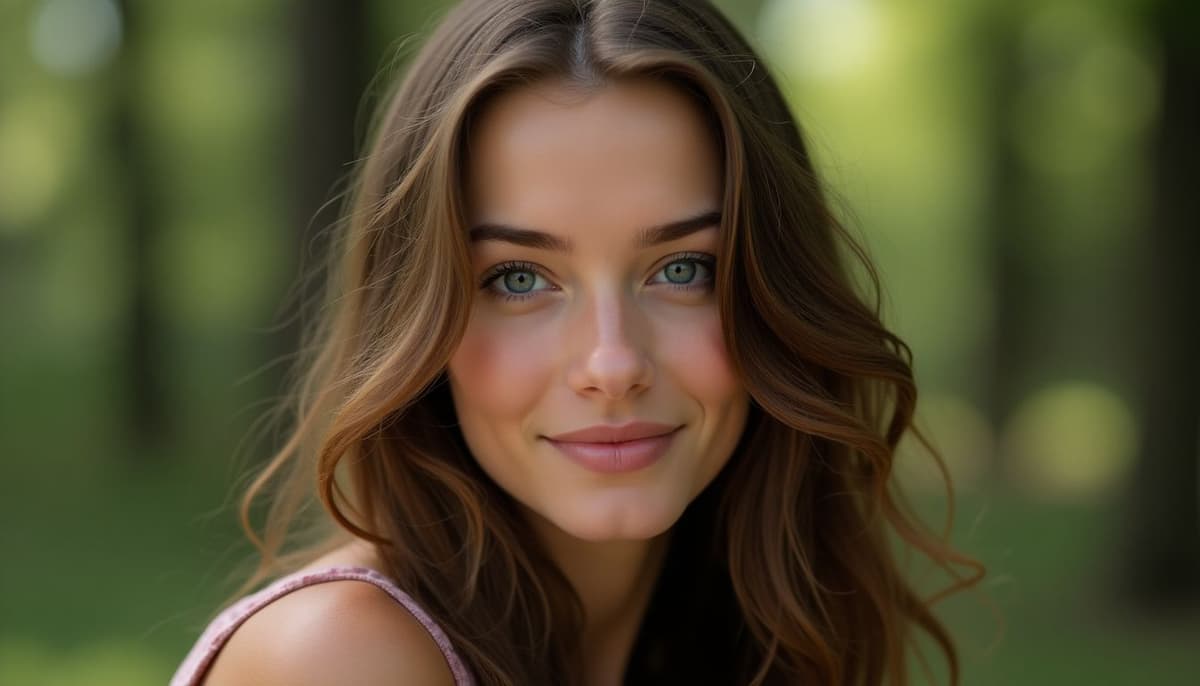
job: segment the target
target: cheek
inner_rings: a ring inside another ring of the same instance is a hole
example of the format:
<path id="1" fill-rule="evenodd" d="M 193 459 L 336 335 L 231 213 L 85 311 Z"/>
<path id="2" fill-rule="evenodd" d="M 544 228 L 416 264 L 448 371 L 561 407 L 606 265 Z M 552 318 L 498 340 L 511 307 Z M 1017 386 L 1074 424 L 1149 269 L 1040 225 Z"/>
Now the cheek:
<path id="1" fill-rule="evenodd" d="M 663 363 L 669 366 L 672 375 L 689 395 L 708 406 L 723 406 L 741 399 L 744 394 L 743 385 L 735 373 L 724 342 L 719 316 L 714 307 L 697 311 L 685 321 L 672 321 L 670 329 L 659 331 L 658 340 L 663 341 Z"/>
<path id="2" fill-rule="evenodd" d="M 525 410 L 537 402 L 543 391 L 549 371 L 546 354 L 537 354 L 546 344 L 545 338 L 536 326 L 522 326 L 511 321 L 502 322 L 480 317 L 471 320 L 458 348 L 448 364 L 456 404 L 462 423 L 473 423 L 523 415 Z"/>

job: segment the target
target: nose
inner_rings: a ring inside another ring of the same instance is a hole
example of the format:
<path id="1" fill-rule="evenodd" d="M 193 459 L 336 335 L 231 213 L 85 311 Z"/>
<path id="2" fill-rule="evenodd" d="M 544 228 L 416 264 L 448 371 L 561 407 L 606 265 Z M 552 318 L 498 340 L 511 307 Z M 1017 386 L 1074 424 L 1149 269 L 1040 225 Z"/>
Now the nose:
<path id="1" fill-rule="evenodd" d="M 572 345 L 574 352 L 568 374 L 568 383 L 577 393 L 612 400 L 617 400 L 640 393 L 653 384 L 653 366 L 647 352 L 644 339 L 648 331 L 635 304 L 626 302 L 619 294 L 591 297 L 578 319 L 570 325 L 574 329 Z"/>

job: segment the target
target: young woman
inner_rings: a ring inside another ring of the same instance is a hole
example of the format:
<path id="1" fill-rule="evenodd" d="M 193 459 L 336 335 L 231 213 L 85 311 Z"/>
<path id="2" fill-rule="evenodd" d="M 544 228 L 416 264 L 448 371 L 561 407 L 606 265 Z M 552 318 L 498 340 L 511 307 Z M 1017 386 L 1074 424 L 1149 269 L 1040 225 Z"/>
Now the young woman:
<path id="1" fill-rule="evenodd" d="M 246 588 L 284 574 L 218 615 L 179 669 L 172 684 L 795 684 L 905 684 L 918 633 L 930 635 L 958 681 L 953 640 L 893 561 L 895 543 L 920 551 L 952 574 L 952 591 L 978 581 L 981 569 L 928 533 L 901 508 L 890 479 L 894 450 L 910 426 L 916 395 L 906 348 L 852 284 L 853 263 L 873 271 L 829 211 L 797 125 L 762 62 L 715 8 L 698 0 L 470 0 L 450 11 L 380 112 L 353 187 L 326 311 L 297 393 L 294 433 L 248 492 L 242 515 L 264 559 Z M 250 505 L 265 492 L 273 496 L 263 536 L 249 526 Z"/>

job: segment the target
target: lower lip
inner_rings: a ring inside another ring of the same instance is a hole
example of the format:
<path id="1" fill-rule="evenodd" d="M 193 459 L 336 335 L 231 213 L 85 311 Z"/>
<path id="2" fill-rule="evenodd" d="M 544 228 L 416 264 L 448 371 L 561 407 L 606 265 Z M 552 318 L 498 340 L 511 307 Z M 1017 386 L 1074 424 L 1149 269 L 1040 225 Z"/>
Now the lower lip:
<path id="1" fill-rule="evenodd" d="M 678 429 L 669 433 L 658 436 L 617 443 L 566 442 L 547 439 L 558 450 L 582 466 L 594 472 L 609 474 L 632 472 L 645 468 L 659 460 L 669 448 Z"/>

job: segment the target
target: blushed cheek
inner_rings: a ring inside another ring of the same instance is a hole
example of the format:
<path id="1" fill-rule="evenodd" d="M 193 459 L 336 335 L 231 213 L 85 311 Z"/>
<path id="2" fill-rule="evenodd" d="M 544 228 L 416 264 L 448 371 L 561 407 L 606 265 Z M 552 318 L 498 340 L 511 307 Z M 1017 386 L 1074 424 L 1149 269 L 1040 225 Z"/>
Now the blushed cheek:
<path id="1" fill-rule="evenodd" d="M 745 392 L 743 384 L 736 374 L 725 345 L 718 313 L 713 309 L 701 311 L 701 316 L 690 322 L 682 331 L 661 332 L 659 340 L 667 342 L 664 359 L 668 360 L 674 376 L 692 398 L 696 399 L 710 411 L 722 410 L 730 404 L 741 399 Z"/>
<path id="2" fill-rule="evenodd" d="M 455 383 L 456 404 L 461 410 L 480 414 L 473 418 L 476 423 L 521 417 L 539 400 L 547 377 L 549 356 L 543 334 L 536 326 L 522 326 L 514 321 L 497 322 L 482 318 L 471 322 L 450 362 L 450 371 Z M 465 422 L 470 418 L 459 417 Z"/>

